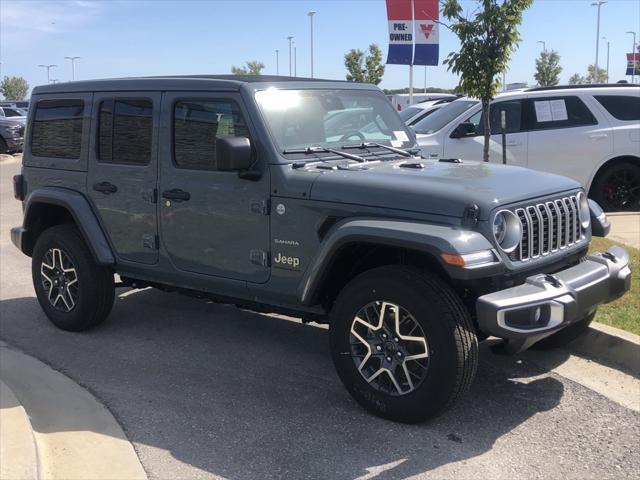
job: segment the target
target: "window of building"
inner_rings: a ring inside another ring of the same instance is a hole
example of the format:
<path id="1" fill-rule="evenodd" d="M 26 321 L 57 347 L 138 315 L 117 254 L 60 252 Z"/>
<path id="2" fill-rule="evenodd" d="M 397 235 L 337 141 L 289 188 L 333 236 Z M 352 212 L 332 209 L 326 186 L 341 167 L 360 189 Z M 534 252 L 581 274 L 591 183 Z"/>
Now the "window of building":
<path id="1" fill-rule="evenodd" d="M 31 142 L 31 152 L 34 156 L 73 159 L 80 158 L 81 150 L 84 108 L 84 101 L 75 99 L 41 100 L 36 106 L 32 127 Z"/>
<path id="2" fill-rule="evenodd" d="M 231 136 L 249 137 L 247 125 L 237 103 L 230 100 L 184 100 L 176 103 L 174 109 L 174 156 L 176 165 L 181 168 L 202 169 L 215 170 L 215 147 L 216 139 L 220 137 Z"/>
<path id="3" fill-rule="evenodd" d="M 628 95 L 626 96 L 618 95 L 604 95 L 600 96 L 595 96 L 596 100 L 614 117 L 619 120 L 628 121 L 636 121 L 640 120 L 640 97 Z"/>
<path id="4" fill-rule="evenodd" d="M 153 105 L 151 100 L 145 99 L 113 99 L 102 101 L 99 108 L 97 141 L 98 145 L 97 156 L 101 162 L 126 163 L 141 165 L 145 165 L 149 163 L 151 155 L 153 124 L 152 111 Z"/>

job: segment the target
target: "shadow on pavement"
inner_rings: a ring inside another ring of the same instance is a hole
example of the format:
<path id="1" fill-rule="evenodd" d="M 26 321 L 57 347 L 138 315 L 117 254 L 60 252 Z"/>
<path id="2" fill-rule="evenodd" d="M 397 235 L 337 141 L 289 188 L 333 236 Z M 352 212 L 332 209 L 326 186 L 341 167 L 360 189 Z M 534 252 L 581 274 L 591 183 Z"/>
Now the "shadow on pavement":
<path id="1" fill-rule="evenodd" d="M 348 395 L 336 376 L 330 359 L 326 331 L 294 322 L 150 290 L 124 292 L 117 300 L 110 318 L 104 325 L 88 333 L 70 333 L 59 331 L 46 320 L 34 297 L 0 301 L 0 337 L 55 367 L 92 391 L 108 407 L 123 426 L 146 468 L 145 458 L 155 454 L 144 446 L 165 450 L 181 462 L 213 474 L 231 478 L 354 478 L 366 475 L 381 478 L 405 477 L 478 456 L 490 450 L 496 441 L 538 413 L 555 408 L 564 394 L 563 383 L 551 377 L 535 378 L 546 373 L 529 364 L 520 366 L 515 360 L 488 362 L 483 351 L 475 385 L 461 405 L 432 421 L 419 425 L 400 425 L 368 415 Z M 163 477 L 163 471 L 149 471 L 153 477 Z"/>

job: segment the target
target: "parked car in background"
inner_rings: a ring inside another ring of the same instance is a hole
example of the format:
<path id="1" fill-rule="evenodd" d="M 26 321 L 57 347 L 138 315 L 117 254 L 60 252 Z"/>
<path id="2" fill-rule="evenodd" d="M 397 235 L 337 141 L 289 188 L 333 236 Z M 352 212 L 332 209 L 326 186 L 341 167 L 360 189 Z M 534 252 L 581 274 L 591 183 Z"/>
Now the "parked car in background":
<path id="1" fill-rule="evenodd" d="M 490 162 L 502 163 L 502 144 L 500 128 L 501 110 L 506 112 L 506 145 L 507 163 L 566 176 L 579 181 L 594 199 L 607 211 L 640 211 L 640 87 L 636 85 L 582 85 L 532 88 L 520 91 L 501 94 L 492 102 L 490 123 L 492 127 L 490 150 Z M 469 160 L 481 160 L 484 140 L 481 105 L 478 100 L 466 98 L 454 101 L 413 125 L 423 155 L 432 158 L 456 157 Z"/>
<path id="2" fill-rule="evenodd" d="M 18 107 L 10 106 L 0 106 L 0 117 L 12 118 L 18 117 L 22 117 L 26 118 L 28 112 Z"/>
<path id="3" fill-rule="evenodd" d="M 410 106 L 399 112 L 400 117 L 404 121 L 406 125 L 411 126 L 432 113 L 444 105 L 456 100 L 457 96 L 435 100 L 431 100 L 420 102 Z"/>
<path id="4" fill-rule="evenodd" d="M 455 99 L 456 95 L 444 93 L 413 93 L 413 100 L 409 94 L 398 94 L 388 95 L 387 97 L 397 111 L 400 112 L 416 103 L 450 98 Z"/>
<path id="5" fill-rule="evenodd" d="M 0 102 L 0 107 L 4 107 L 5 106 L 21 108 L 21 109 L 28 110 L 30 101 L 28 100 L 15 100 L 13 101 L 6 101 Z"/>
<path id="6" fill-rule="evenodd" d="M 24 141 L 25 121 L 18 120 L 22 117 L 17 117 L 9 118 L 0 116 L 0 154 L 14 153 L 22 151 Z"/>

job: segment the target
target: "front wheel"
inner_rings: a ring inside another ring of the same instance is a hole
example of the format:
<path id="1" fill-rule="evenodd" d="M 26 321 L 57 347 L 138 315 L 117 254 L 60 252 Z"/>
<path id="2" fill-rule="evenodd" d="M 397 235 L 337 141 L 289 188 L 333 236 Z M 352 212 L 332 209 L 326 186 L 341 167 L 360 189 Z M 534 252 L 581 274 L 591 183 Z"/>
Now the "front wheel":
<path id="1" fill-rule="evenodd" d="M 70 331 L 81 331 L 94 327 L 106 319 L 113 305 L 115 291 L 113 275 L 109 268 L 97 265 L 82 236 L 74 225 L 57 225 L 46 230 L 38 237 L 32 256 L 32 278 L 38 301 L 49 319 L 59 328 Z"/>
<path id="2" fill-rule="evenodd" d="M 381 417 L 407 423 L 421 422 L 440 413 L 455 403 L 468 389 L 475 375 L 478 355 L 477 337 L 467 311 L 461 301 L 449 286 L 437 277 L 416 269 L 399 266 L 387 266 L 368 271 L 354 278 L 340 293 L 331 312 L 330 339 L 332 356 L 338 375 L 349 392 L 364 408 Z"/>

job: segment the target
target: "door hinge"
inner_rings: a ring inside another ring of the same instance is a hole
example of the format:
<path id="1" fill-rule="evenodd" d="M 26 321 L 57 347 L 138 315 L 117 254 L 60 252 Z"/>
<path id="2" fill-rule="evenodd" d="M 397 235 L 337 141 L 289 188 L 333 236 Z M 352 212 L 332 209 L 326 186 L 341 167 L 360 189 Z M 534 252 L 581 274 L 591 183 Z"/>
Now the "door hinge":
<path id="1" fill-rule="evenodd" d="M 265 215 L 270 215 L 270 201 L 264 199 L 262 200 L 250 200 L 250 212 Z"/>
<path id="2" fill-rule="evenodd" d="M 250 260 L 252 264 L 260 265 L 261 266 L 267 268 L 269 267 L 269 256 L 268 252 L 261 250 L 254 249 L 250 251 Z"/>
<path id="3" fill-rule="evenodd" d="M 159 249 L 159 236 L 157 235 L 146 234 L 144 235 L 143 236 L 143 247 L 145 248 L 152 249 L 156 250 Z"/>

